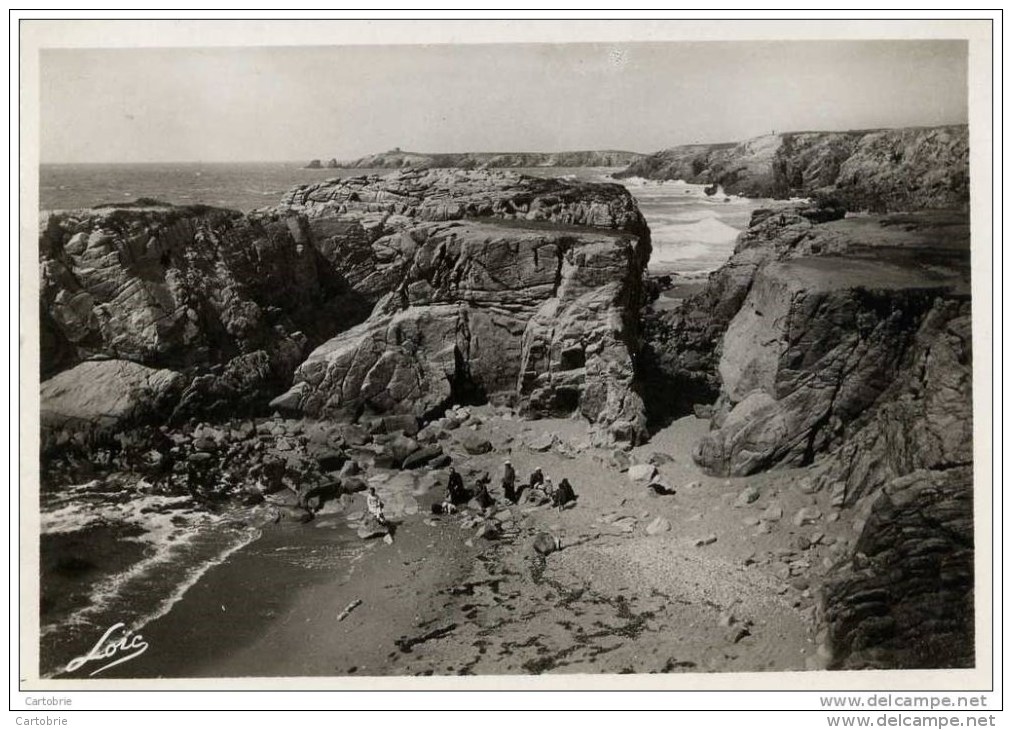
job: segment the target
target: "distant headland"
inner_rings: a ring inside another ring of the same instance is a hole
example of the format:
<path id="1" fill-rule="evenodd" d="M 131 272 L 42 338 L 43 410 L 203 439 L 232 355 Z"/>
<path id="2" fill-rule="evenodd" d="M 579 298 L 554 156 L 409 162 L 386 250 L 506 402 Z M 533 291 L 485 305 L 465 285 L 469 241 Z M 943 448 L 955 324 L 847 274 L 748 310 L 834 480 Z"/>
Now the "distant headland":
<path id="1" fill-rule="evenodd" d="M 339 161 L 333 158 L 326 162 L 315 158 L 305 167 L 309 169 L 362 168 L 418 169 L 454 167 L 470 169 L 481 168 L 566 167 L 626 167 L 646 157 L 645 154 L 626 151 L 601 150 L 541 153 L 519 152 L 420 153 L 404 151 L 398 148 L 388 151 L 366 156 L 355 160 Z"/>

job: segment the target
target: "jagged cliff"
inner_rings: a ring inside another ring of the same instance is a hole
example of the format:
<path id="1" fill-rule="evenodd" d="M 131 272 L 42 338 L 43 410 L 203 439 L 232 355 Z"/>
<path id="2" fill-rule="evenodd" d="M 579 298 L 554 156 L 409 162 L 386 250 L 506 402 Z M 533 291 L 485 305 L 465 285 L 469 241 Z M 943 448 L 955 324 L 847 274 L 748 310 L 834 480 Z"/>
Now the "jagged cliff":
<path id="1" fill-rule="evenodd" d="M 825 490 L 859 537 L 824 578 L 821 595 L 822 651 L 833 668 L 971 666 L 973 662 L 972 411 L 969 232 L 966 214 L 949 210 L 846 218 L 841 211 L 810 206 L 757 211 L 728 263 L 711 276 L 705 289 L 673 311 L 648 316 L 647 362 L 669 380 L 667 388 L 717 392 L 709 434 L 695 447 L 694 458 L 710 474 L 745 475 L 769 469 L 814 465 L 816 491 Z"/>
<path id="2" fill-rule="evenodd" d="M 642 405 L 632 387 L 642 273 L 649 255 L 649 233 L 633 199 L 622 186 L 542 180 L 505 172 L 425 171 L 321 183 L 293 190 L 278 207 L 247 215 L 205 207 L 175 207 L 156 203 L 53 214 L 44 221 L 40 232 L 42 363 L 44 381 L 43 422 L 57 430 L 90 423 L 104 429 L 119 420 L 154 416 L 181 418 L 260 408 L 288 387 L 297 368 L 296 387 L 275 404 L 286 411 L 347 418 L 392 412 L 431 417 L 456 399 L 498 397 L 514 402 L 532 415 L 579 412 L 616 438 L 635 440 L 643 436 Z M 119 385 L 124 399 L 111 414 L 102 412 L 102 403 Z"/>
<path id="3" fill-rule="evenodd" d="M 772 134 L 733 144 L 687 145 L 663 150 L 636 161 L 615 176 L 692 182 L 720 186 L 725 192 L 747 196 L 780 198 L 831 195 L 850 210 L 892 211 L 963 207 L 969 198 L 968 128 L 964 125 L 936 127 L 836 132 L 805 132 Z"/>
<path id="4" fill-rule="evenodd" d="M 646 155 L 624 151 L 600 150 L 542 153 L 515 152 L 503 153 L 419 153 L 394 150 L 343 162 L 332 161 L 326 166 L 357 169 L 376 168 L 413 168 L 417 169 L 434 168 L 489 169 L 498 168 L 571 167 L 623 167 L 642 159 Z M 309 167 L 323 167 L 318 160 L 314 160 Z"/>

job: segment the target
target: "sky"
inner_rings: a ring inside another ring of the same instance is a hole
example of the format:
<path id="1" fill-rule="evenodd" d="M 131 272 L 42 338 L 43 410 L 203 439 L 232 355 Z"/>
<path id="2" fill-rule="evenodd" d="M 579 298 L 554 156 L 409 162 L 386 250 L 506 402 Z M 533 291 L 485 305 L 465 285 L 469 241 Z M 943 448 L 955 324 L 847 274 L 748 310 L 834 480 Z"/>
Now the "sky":
<path id="1" fill-rule="evenodd" d="M 398 147 L 419 152 L 617 150 L 649 152 L 681 144 L 742 140 L 774 131 L 837 130 L 967 123 L 967 44 L 955 41 L 834 41 L 456 45 L 42 50 L 40 54 L 40 158 L 43 163 L 196 161 L 216 162 L 349 159 Z"/>

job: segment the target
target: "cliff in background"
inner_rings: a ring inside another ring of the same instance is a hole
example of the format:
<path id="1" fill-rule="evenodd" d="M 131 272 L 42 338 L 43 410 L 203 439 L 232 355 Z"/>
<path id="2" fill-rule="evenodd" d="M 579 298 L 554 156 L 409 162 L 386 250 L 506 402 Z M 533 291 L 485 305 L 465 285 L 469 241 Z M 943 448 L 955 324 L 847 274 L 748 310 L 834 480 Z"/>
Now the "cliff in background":
<path id="1" fill-rule="evenodd" d="M 509 153 L 418 153 L 393 150 L 368 156 L 353 160 L 340 162 L 332 159 L 324 166 L 319 160 L 312 161 L 308 167 L 350 168 L 354 169 L 383 168 L 399 169 L 451 168 L 476 169 L 554 167 L 620 167 L 630 165 L 646 156 L 642 154 L 624 151 L 581 151 L 542 153 L 513 152 Z"/>
<path id="2" fill-rule="evenodd" d="M 969 199 L 968 129 L 966 124 L 940 127 L 832 132 L 801 132 L 766 135 L 735 144 L 688 145 L 667 149 L 635 161 L 615 178 L 634 177 L 662 180 L 675 180 L 720 186 L 726 193 L 754 197 L 786 198 L 831 195 L 849 210 L 892 211 L 963 207 Z"/>

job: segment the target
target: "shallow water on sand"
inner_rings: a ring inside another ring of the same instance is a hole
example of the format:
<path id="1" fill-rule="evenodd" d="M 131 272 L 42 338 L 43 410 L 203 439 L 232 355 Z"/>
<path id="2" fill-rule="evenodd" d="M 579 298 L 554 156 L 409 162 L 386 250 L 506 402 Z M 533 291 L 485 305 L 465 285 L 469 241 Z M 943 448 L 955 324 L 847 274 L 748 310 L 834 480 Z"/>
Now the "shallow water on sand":
<path id="1" fill-rule="evenodd" d="M 41 500 L 40 571 L 40 668 L 43 676 L 59 676 L 69 660 L 88 651 L 108 628 L 120 622 L 135 632 L 166 613 L 206 571 L 258 537 L 259 532 L 240 510 L 220 514 L 194 505 L 189 498 L 154 493 L 145 482 L 134 479 L 97 480 L 61 488 L 58 494 L 44 493 Z"/>

